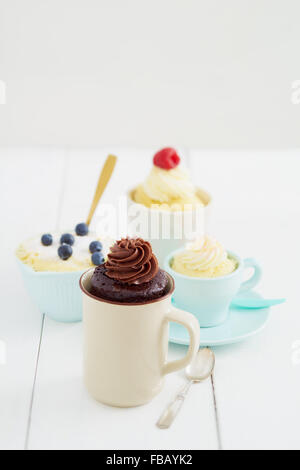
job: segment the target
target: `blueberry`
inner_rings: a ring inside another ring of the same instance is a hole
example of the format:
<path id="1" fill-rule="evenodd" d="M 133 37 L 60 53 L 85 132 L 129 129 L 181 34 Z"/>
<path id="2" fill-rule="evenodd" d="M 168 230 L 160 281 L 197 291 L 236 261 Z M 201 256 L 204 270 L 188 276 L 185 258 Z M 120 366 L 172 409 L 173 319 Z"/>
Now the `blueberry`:
<path id="1" fill-rule="evenodd" d="M 98 266 L 104 263 L 104 258 L 102 252 L 97 251 L 92 254 L 92 261 L 94 265 Z"/>
<path id="2" fill-rule="evenodd" d="M 53 241 L 53 238 L 51 234 L 43 234 L 41 238 L 41 242 L 44 246 L 48 246 L 52 245 Z"/>
<path id="3" fill-rule="evenodd" d="M 72 234 L 66 233 L 61 236 L 60 241 L 61 244 L 67 244 L 71 246 L 74 244 L 75 240 L 74 236 Z"/>
<path id="4" fill-rule="evenodd" d="M 92 253 L 99 252 L 101 251 L 103 247 L 101 242 L 99 241 L 94 241 L 90 243 L 89 247 L 89 251 Z"/>
<path id="5" fill-rule="evenodd" d="M 78 236 L 84 236 L 88 234 L 89 228 L 88 230 L 88 225 L 85 223 L 80 223 L 76 225 L 75 231 Z"/>
<path id="6" fill-rule="evenodd" d="M 72 256 L 73 250 L 71 246 L 66 244 L 62 245 L 58 248 L 58 255 L 62 260 L 66 260 Z"/>

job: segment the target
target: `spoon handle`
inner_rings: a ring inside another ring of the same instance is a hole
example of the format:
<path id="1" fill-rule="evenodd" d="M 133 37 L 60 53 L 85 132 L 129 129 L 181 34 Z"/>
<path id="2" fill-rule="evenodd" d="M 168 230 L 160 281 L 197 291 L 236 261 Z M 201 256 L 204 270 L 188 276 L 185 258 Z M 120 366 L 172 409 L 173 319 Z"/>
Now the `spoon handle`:
<path id="1" fill-rule="evenodd" d="M 166 429 L 170 427 L 181 408 L 193 381 L 189 381 L 181 390 L 176 396 L 173 401 L 169 404 L 160 417 L 156 425 L 161 429 Z"/>
<path id="2" fill-rule="evenodd" d="M 117 157 L 113 155 L 109 155 L 106 160 L 103 167 L 99 177 L 97 185 L 92 203 L 89 214 L 86 223 L 89 226 L 100 199 L 110 179 L 114 169 L 117 159 Z"/>

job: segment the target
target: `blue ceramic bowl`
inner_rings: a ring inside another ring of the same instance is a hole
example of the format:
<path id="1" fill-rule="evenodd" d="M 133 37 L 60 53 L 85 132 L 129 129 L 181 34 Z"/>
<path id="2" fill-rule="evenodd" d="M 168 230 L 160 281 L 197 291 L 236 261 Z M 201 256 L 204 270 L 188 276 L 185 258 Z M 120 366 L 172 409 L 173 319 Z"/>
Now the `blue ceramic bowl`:
<path id="1" fill-rule="evenodd" d="M 33 301 L 38 307 L 41 313 L 45 314 L 52 319 L 59 322 L 78 322 L 82 320 L 82 300 L 81 291 L 79 285 L 79 280 L 81 276 L 85 271 L 67 272 L 37 272 L 17 258 L 17 261 L 20 268 L 24 283 Z"/>

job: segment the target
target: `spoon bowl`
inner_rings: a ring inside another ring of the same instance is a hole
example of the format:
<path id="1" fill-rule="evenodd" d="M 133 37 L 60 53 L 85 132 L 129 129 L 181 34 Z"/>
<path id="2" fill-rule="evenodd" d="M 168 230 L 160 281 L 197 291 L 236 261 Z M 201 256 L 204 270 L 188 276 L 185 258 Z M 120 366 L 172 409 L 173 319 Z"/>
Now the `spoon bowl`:
<path id="1" fill-rule="evenodd" d="M 187 366 L 186 371 L 186 376 L 190 381 L 195 382 L 201 382 L 207 379 L 212 373 L 214 369 L 215 363 L 215 356 L 212 350 L 208 348 L 204 348 L 199 350 L 195 358 L 192 363 Z"/>

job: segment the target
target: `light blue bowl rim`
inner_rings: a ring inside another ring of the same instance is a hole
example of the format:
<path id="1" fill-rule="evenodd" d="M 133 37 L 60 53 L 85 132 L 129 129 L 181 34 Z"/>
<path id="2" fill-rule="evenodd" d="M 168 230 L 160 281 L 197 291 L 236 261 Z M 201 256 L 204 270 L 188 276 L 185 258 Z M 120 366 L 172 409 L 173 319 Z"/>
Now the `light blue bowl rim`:
<path id="1" fill-rule="evenodd" d="M 233 277 L 242 269 L 243 263 L 241 257 L 237 255 L 233 252 L 229 250 L 227 250 L 228 255 L 233 258 L 238 262 L 238 267 L 231 273 L 227 275 L 213 278 L 203 278 L 188 276 L 177 272 L 173 270 L 170 264 L 171 259 L 177 254 L 184 251 L 184 248 L 180 248 L 168 254 L 164 263 L 164 268 L 171 273 L 173 277 L 177 277 L 191 281 L 214 282 L 216 282 Z"/>

